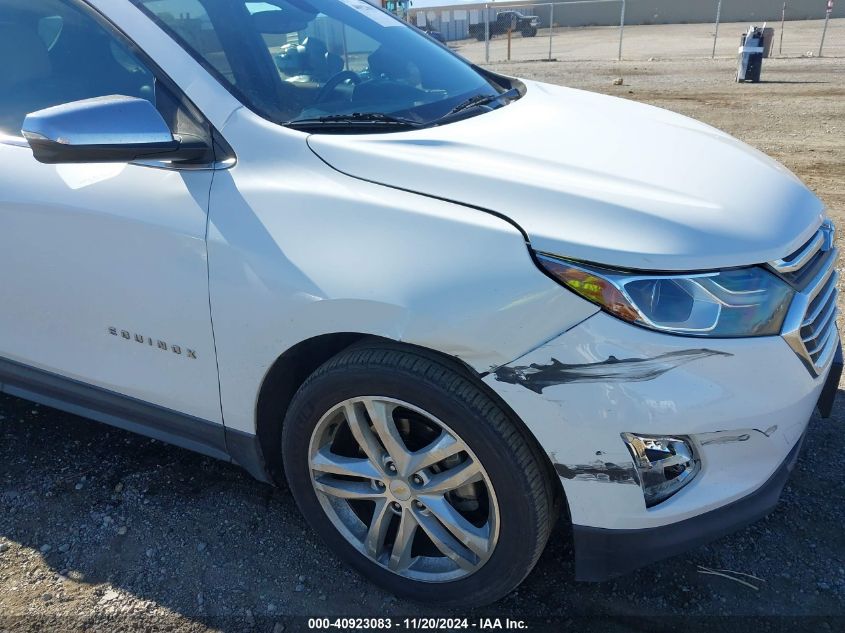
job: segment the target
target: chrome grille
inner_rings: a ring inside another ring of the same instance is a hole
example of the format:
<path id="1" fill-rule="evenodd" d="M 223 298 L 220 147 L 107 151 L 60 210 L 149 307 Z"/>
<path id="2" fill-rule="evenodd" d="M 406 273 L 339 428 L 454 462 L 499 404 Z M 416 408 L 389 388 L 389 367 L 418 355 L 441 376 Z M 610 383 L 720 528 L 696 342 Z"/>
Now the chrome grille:
<path id="1" fill-rule="evenodd" d="M 800 270 L 806 266 L 814 256 L 820 252 L 827 243 L 825 228 L 820 228 L 809 241 L 796 251 L 787 257 L 771 263 L 771 265 L 781 273 L 791 273 Z M 827 221 L 826 225 L 832 228 L 832 224 Z"/>
<path id="2" fill-rule="evenodd" d="M 839 336 L 836 323 L 837 314 L 838 276 L 836 265 L 838 252 L 833 246 L 833 225 L 827 220 L 815 235 L 800 249 L 788 257 L 768 264 L 795 287 L 797 291 L 784 323 L 783 336 L 813 375 L 820 375 L 830 362 L 835 352 Z"/>

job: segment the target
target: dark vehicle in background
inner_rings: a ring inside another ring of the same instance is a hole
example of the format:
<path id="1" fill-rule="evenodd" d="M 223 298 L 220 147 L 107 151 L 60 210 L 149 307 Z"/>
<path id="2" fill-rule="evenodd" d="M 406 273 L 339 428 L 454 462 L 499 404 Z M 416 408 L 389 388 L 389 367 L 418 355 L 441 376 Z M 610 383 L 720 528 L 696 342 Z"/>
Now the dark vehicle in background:
<path id="1" fill-rule="evenodd" d="M 427 25 L 418 28 L 442 44 L 446 45 L 446 40 L 444 36 L 441 32 Z"/>
<path id="2" fill-rule="evenodd" d="M 524 15 L 517 11 L 501 11 L 496 15 L 495 19 L 489 22 L 489 33 L 490 37 L 507 33 L 509 29 L 512 32 L 520 32 L 523 37 L 533 37 L 537 35 L 539 23 L 539 16 Z M 469 25 L 469 35 L 480 41 L 485 40 L 485 22 Z"/>

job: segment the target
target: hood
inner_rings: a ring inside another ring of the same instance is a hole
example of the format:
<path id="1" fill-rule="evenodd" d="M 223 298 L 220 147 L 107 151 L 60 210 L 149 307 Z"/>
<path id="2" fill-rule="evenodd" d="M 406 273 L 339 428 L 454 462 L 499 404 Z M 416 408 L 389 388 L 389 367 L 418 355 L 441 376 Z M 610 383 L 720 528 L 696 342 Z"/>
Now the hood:
<path id="1" fill-rule="evenodd" d="M 332 167 L 353 177 L 477 207 L 506 216 L 523 230 L 535 250 L 610 266 L 647 270 L 699 270 L 762 263 L 789 255 L 809 239 L 822 221 L 823 205 L 791 172 L 764 154 L 711 127 L 675 113 L 623 99 L 528 81 L 524 97 L 494 111 L 439 127 L 388 134 L 310 136 L 308 142 L 313 151 Z"/>

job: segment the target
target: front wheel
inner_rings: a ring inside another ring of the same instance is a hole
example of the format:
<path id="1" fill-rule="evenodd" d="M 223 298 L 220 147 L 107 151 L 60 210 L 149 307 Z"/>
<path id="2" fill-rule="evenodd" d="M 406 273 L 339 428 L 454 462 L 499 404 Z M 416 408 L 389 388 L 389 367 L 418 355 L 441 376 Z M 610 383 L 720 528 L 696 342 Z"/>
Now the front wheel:
<path id="1" fill-rule="evenodd" d="M 535 444 L 484 391 L 466 376 L 435 357 L 409 349 L 364 346 L 343 352 L 315 372 L 297 392 L 284 422 L 282 448 L 286 474 L 295 499 L 307 520 L 340 558 L 380 586 L 406 599 L 467 607 L 491 603 L 516 587 L 534 566 L 547 541 L 553 523 L 554 491 Z"/>
<path id="2" fill-rule="evenodd" d="M 521 30 L 521 32 L 523 37 L 533 37 L 537 35 L 538 31 L 539 30 L 535 27 L 527 27 Z"/>

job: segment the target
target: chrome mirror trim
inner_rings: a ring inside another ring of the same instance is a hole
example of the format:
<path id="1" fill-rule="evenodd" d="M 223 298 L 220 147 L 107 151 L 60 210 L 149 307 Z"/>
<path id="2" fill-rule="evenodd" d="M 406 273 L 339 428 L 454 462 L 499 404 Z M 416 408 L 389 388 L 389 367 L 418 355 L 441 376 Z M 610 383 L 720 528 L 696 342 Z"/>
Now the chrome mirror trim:
<path id="1" fill-rule="evenodd" d="M 112 95 L 71 102 L 27 114 L 22 127 L 23 136 L 28 140 L 44 140 L 66 146 L 117 146 L 173 143 L 174 138 L 169 128 L 153 104 L 143 99 L 118 95 Z"/>
<path id="2" fill-rule="evenodd" d="M 145 99 L 116 95 L 112 95 L 67 103 L 31 113 L 25 118 L 22 132 L 29 144 L 37 161 L 47 164 L 80 163 L 128 163 L 139 160 L 178 161 L 202 163 L 212 160 L 211 148 L 207 140 L 190 135 L 174 135 L 154 105 Z"/>
<path id="3" fill-rule="evenodd" d="M 227 170 L 233 168 L 237 163 L 237 158 L 227 158 L 227 159 L 210 163 L 181 163 L 176 161 L 154 160 L 142 160 L 132 161 L 131 164 L 134 165 L 156 169 L 180 171 L 212 171 Z"/>
<path id="4" fill-rule="evenodd" d="M 13 136 L 1 133 L 0 134 L 0 144 L 18 147 L 29 148 L 29 145 L 26 139 L 22 136 Z"/>

